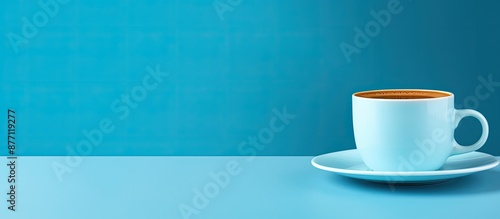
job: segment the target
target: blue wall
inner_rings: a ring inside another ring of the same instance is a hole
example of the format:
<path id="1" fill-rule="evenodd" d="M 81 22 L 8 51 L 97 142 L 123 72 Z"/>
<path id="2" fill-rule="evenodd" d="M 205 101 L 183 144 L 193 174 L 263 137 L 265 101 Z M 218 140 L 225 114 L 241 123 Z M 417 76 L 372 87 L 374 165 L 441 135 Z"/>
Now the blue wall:
<path id="1" fill-rule="evenodd" d="M 457 108 L 474 108 L 482 112 L 490 122 L 491 135 L 482 150 L 500 156 L 500 85 L 484 86 L 484 80 L 500 81 L 500 1 L 425 1 L 393 0 L 367 1 L 294 0 L 288 1 L 209 0 L 203 1 L 91 1 L 62 1 L 45 9 L 35 1 L 5 1 L 0 9 L 1 48 L 0 53 L 0 109 L 15 108 L 17 115 L 17 155 L 64 155 L 75 153 L 82 155 L 271 155 L 313 155 L 355 147 L 352 132 L 350 95 L 355 91 L 386 88 L 423 88 L 447 90 L 455 93 Z M 472 143 L 480 135 L 480 125 L 472 119 L 466 119 L 455 133 L 461 143 Z M 371 10 L 378 12 L 382 10 L 392 11 L 391 20 L 376 30 Z M 368 41 L 355 43 L 356 26 L 363 30 L 368 23 L 371 32 Z M 82 132 L 86 130 L 100 137 L 94 130 L 105 123 L 101 139 L 88 140 Z M 285 124 L 275 115 L 284 110 L 296 116 Z M 266 142 L 254 147 L 247 139 L 260 133 Z M 356 47 L 355 53 L 345 56 L 340 47 L 342 42 Z M 120 97 L 133 92 L 136 98 L 128 106 Z M 148 68 L 170 73 L 149 77 Z M 24 17 L 34 26 L 23 33 Z M 483 86 L 481 94 L 489 97 L 478 98 L 475 91 L 478 86 Z M 275 120 L 276 126 L 273 132 L 268 125 Z M 149 84 L 147 89 L 142 84 L 145 79 Z M 6 155 L 7 151 L 2 148 L 0 155 Z M 6 133 L 4 124 L 0 131 Z"/>

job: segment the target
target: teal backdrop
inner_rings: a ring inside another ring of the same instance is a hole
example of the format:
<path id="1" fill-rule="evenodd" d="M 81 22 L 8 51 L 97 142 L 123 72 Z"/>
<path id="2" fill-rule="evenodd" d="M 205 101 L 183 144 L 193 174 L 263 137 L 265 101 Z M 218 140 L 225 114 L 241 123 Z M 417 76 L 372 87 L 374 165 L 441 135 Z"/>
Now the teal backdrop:
<path id="1" fill-rule="evenodd" d="M 117 155 L 313 155 L 355 147 L 352 130 L 351 93 L 362 90 L 390 88 L 421 88 L 446 90 L 455 93 L 456 108 L 473 108 L 483 113 L 490 123 L 490 137 L 482 151 L 500 156 L 500 6 L 500 1 L 444 0 L 439 1 L 409 0 L 356 0 L 352 1 L 324 0 L 208 0 L 204 1 L 46 0 L 34 1 L 3 1 L 0 10 L 0 109 L 3 114 L 0 131 L 6 140 L 8 108 L 16 111 L 16 155 Z M 454 134 L 462 144 L 473 143 L 480 135 L 480 124 L 473 119 L 465 119 Z M 3 145 L 0 155 L 8 155 L 7 144 Z"/>

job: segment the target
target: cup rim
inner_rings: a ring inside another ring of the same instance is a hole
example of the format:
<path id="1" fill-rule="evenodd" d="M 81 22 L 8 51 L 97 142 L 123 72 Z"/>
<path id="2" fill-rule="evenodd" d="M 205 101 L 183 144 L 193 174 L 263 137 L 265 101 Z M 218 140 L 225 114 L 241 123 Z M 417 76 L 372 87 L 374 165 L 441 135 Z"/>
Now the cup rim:
<path id="1" fill-rule="evenodd" d="M 356 92 L 352 95 L 353 98 L 357 98 L 362 99 L 374 101 L 403 102 L 415 102 L 432 101 L 436 101 L 448 98 L 453 98 L 454 94 L 450 92 L 440 90 L 426 89 L 378 89 L 374 90 L 368 90 Z M 360 94 L 372 92 L 382 92 L 385 91 L 417 91 L 432 92 L 443 93 L 448 95 L 449 96 L 437 97 L 430 98 L 408 99 L 390 99 L 374 98 L 358 96 Z"/>

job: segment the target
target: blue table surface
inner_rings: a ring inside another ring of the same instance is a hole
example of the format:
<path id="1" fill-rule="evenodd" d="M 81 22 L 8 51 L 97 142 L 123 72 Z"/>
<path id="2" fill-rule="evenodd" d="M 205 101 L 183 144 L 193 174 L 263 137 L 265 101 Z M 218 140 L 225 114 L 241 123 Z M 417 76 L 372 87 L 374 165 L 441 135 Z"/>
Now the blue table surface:
<path id="1" fill-rule="evenodd" d="M 311 157 L 83 157 L 73 166 L 68 166 L 62 177 L 58 178 L 53 169 L 54 165 L 67 165 L 65 157 L 18 157 L 16 164 L 16 212 L 7 209 L 9 204 L 6 200 L 9 189 L 6 157 L 0 158 L 1 169 L 0 188 L 3 194 L 0 218 L 39 218 L 46 219 L 70 218 L 74 219 L 119 218 L 297 218 L 432 218 L 439 216 L 443 218 L 488 218 L 498 214 L 500 197 L 500 167 L 473 175 L 430 186 L 392 186 L 349 179 L 332 173 L 316 169 L 310 163 Z"/>

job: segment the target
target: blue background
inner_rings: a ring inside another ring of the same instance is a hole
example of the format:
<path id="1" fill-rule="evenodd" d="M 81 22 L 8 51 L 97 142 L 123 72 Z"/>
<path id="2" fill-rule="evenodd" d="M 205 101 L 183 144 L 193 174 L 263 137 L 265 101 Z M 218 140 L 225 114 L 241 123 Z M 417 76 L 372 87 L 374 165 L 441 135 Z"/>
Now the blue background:
<path id="1" fill-rule="evenodd" d="M 342 41 L 353 45 L 355 26 L 363 29 L 368 22 L 374 20 L 369 11 L 387 9 L 388 0 L 364 1 L 293 0 L 289 1 L 244 1 L 219 17 L 212 1 L 80 1 L 74 0 L 60 6 L 58 11 L 26 44 L 22 44 L 17 54 L 8 38 L 9 33 L 22 34 L 23 17 L 31 19 L 41 8 L 36 1 L 5 1 L 0 9 L 0 70 L 0 109 L 15 108 L 17 113 L 17 155 L 68 155 L 67 146 L 73 147 L 85 139 L 81 131 L 95 129 L 102 118 L 110 118 L 116 127 L 113 132 L 105 135 L 101 144 L 93 148 L 89 155 L 240 155 L 238 145 L 268 126 L 275 108 L 281 110 L 286 106 L 288 112 L 297 115 L 258 155 L 315 155 L 354 147 L 351 119 L 351 93 L 362 90 L 389 88 L 422 88 L 446 90 L 455 93 L 456 108 L 474 108 L 483 113 L 490 123 L 490 138 L 481 151 L 500 155 L 500 111 L 498 87 L 486 99 L 473 102 L 476 88 L 481 85 L 479 77 L 500 81 L 500 18 L 498 1 L 418 1 L 400 0 L 402 12 L 392 16 L 391 22 L 385 27 L 348 63 L 339 46 Z M 157 88 L 150 91 L 145 99 L 123 121 L 109 108 L 112 102 L 138 85 L 147 73 L 146 66 L 157 66 L 171 74 Z M 473 143 L 480 134 L 480 125 L 472 119 L 465 119 L 456 133 L 459 143 Z M 6 133 L 6 126 L 2 125 L 0 132 Z M 5 156 L 8 151 L 1 149 L 0 154 Z"/>

